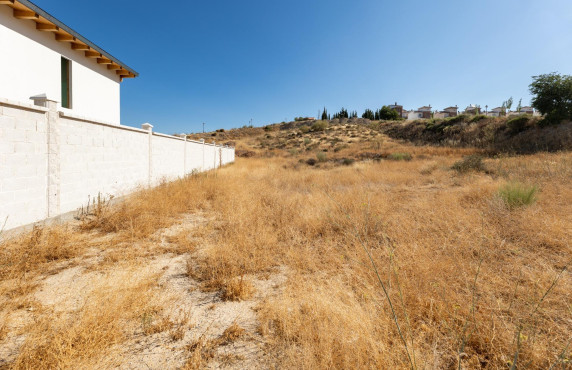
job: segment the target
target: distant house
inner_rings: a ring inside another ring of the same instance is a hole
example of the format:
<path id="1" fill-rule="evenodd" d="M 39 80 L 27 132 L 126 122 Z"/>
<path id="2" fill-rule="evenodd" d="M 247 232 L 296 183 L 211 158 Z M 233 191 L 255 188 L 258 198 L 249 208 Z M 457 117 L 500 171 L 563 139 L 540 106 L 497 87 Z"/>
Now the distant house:
<path id="1" fill-rule="evenodd" d="M 521 107 L 520 112 L 522 114 L 527 114 L 534 115 L 534 108 L 529 106 L 524 106 L 526 107 Z"/>
<path id="2" fill-rule="evenodd" d="M 467 107 L 466 108 L 464 112 L 465 114 L 474 115 L 480 114 L 480 107 L 472 104 Z"/>
<path id="3" fill-rule="evenodd" d="M 456 106 L 450 106 L 452 107 L 448 107 L 439 112 L 435 112 L 433 116 L 435 118 L 444 118 L 453 117 L 457 116 L 458 112 L 458 107 Z"/>
<path id="4" fill-rule="evenodd" d="M 431 110 L 431 106 L 429 105 L 430 106 L 425 106 L 421 107 L 414 111 L 409 111 L 407 114 L 407 119 L 409 120 L 422 119 L 430 119 L 432 114 Z"/>
<path id="5" fill-rule="evenodd" d="M 506 115 L 506 108 L 502 107 L 497 107 L 495 108 L 490 110 L 487 114 L 488 116 L 497 117 L 503 116 Z"/>
<path id="6" fill-rule="evenodd" d="M 453 106 L 445 108 L 441 112 L 447 115 L 444 117 L 453 117 L 457 116 L 458 112 L 458 107 L 456 106 Z"/>
<path id="7" fill-rule="evenodd" d="M 391 109 L 395 110 L 400 116 L 401 117 L 403 117 L 403 107 L 402 105 L 398 105 L 396 101 L 394 105 L 391 105 L 387 106 Z"/>

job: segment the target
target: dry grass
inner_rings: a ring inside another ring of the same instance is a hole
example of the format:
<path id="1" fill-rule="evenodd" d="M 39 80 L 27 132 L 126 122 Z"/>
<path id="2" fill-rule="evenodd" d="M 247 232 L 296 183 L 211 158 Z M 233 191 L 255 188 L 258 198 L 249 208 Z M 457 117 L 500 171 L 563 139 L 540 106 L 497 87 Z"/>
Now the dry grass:
<path id="1" fill-rule="evenodd" d="M 347 168 L 289 170 L 282 159 L 249 161 L 236 166 L 224 175 L 228 181 L 219 183 L 213 205 L 224 225 L 216 234 L 216 238 L 201 257 L 197 268 L 204 281 L 218 281 L 271 270 L 278 265 L 286 265 L 293 271 L 283 295 L 266 302 L 259 314 L 263 323 L 261 331 L 271 336 L 285 367 L 409 367 L 408 353 L 416 367 L 476 366 L 502 367 L 513 360 L 518 348 L 518 360 L 539 367 L 548 366 L 565 347 L 570 329 L 570 274 L 565 272 L 535 313 L 531 313 L 556 276 L 565 268 L 570 251 L 570 204 L 561 201 L 572 196 L 567 183 L 572 175 L 570 168 L 551 179 L 544 179 L 538 203 L 525 209 L 511 210 L 496 198 L 496 190 L 506 180 L 516 176 L 538 184 L 536 176 L 570 161 L 568 154 L 530 156 L 516 174 L 509 170 L 520 157 L 489 160 L 491 165 L 504 171 L 504 177 L 492 177 L 486 174 L 456 175 L 448 169 L 465 151 L 441 158 L 443 165 L 422 176 L 423 161 L 369 163 Z M 522 326 L 527 339 L 518 343 L 513 339 Z M 366 251 L 370 253 L 380 276 L 379 281 Z M 388 297 L 394 306 L 395 316 L 390 310 Z M 380 280 L 388 291 L 384 295 Z"/>
<path id="2" fill-rule="evenodd" d="M 182 369 L 200 369 L 205 367 L 208 363 L 211 360 L 216 356 L 217 348 L 222 345 L 226 345 L 235 341 L 245 335 L 245 330 L 235 323 L 234 323 L 224 331 L 223 334 L 216 338 L 212 339 L 208 339 L 202 334 L 197 340 L 190 344 L 187 348 L 190 354 L 188 359 Z M 235 358 L 222 357 L 223 362 L 232 362 Z"/>
<path id="3" fill-rule="evenodd" d="M 27 329 L 27 337 L 12 367 L 17 368 L 77 368 L 94 367 L 103 358 L 117 356 L 113 351 L 113 346 L 122 342 L 134 330 L 138 330 L 142 325 L 145 332 L 144 318 L 161 310 L 160 303 L 155 300 L 157 276 L 138 276 L 128 269 L 125 272 L 93 282 L 96 288 L 86 299 L 81 311 L 68 315 L 52 311 L 41 312 L 38 320 Z"/>
<path id="4" fill-rule="evenodd" d="M 65 314 L 44 309 L 37 312 L 37 322 L 26 328 L 27 338 L 12 368 L 65 367 L 97 367 L 104 356 L 114 356 L 115 347 L 137 332 L 152 335 L 165 331 L 174 342 L 184 340 L 182 325 L 164 318 L 167 305 L 156 298 L 158 288 L 155 275 L 143 276 L 133 271 L 158 253 L 188 254 L 188 276 L 199 281 L 203 290 L 219 291 L 226 299 L 241 300 L 253 298 L 252 277 L 262 278 L 284 266 L 289 275 L 284 287 L 261 303 L 257 313 L 262 333 L 279 368 L 497 368 L 512 367 L 545 368 L 571 360 L 569 342 L 572 331 L 572 278 L 569 271 L 572 234 L 572 156 L 567 153 L 485 159 L 488 172 L 458 173 L 450 169 L 454 163 L 475 150 L 408 146 L 385 140 L 374 151 L 412 154 L 411 161 L 356 162 L 351 166 L 322 165 L 318 168 L 298 164 L 298 159 L 285 151 L 274 157 L 244 159 L 215 173 L 194 176 L 139 193 L 86 219 L 78 230 L 53 228 L 34 232 L 2 245 L 1 302 L 30 298 L 40 277 L 64 263 L 72 263 L 94 245 L 92 238 L 112 233 L 101 252 L 103 266 L 125 266 L 125 275 L 106 275 L 77 312 Z M 217 356 L 217 347 L 244 334 L 238 326 L 213 339 L 203 335 L 188 347 L 186 368 L 201 368 Z M 509 207 L 497 196 L 498 188 L 509 181 L 538 185 L 537 201 L 524 208 Z M 162 248 L 157 232 L 176 223 L 181 215 L 201 211 L 209 220 L 194 232 L 182 232 L 168 238 L 170 246 Z M 359 153 L 359 145 L 351 145 L 337 153 L 341 156 Z M 16 308 L 15 303 L 0 310 L 0 316 Z"/>
<path id="5" fill-rule="evenodd" d="M 248 280 L 244 279 L 244 275 L 239 278 L 234 278 L 227 281 L 222 289 L 222 299 L 225 300 L 236 301 L 240 301 L 248 299 L 252 296 L 255 291 L 253 284 Z"/>

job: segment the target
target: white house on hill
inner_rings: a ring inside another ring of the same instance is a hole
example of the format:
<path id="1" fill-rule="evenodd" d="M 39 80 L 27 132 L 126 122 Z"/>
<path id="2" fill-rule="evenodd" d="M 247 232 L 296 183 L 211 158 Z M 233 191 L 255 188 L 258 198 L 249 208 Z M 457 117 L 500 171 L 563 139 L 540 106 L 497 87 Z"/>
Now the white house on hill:
<path id="1" fill-rule="evenodd" d="M 30 102 L 31 97 L 41 95 L 58 102 L 58 110 L 77 116 L 115 124 L 120 124 L 120 84 L 124 78 L 132 78 L 139 75 L 135 71 L 31 2 L 26 0 L 0 0 L 0 67 L 0 98 L 18 102 Z"/>

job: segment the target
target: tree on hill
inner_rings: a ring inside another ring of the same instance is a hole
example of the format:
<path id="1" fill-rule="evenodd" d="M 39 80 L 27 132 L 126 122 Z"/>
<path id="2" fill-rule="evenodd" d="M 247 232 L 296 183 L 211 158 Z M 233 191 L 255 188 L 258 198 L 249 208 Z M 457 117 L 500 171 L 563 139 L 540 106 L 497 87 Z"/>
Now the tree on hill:
<path id="1" fill-rule="evenodd" d="M 373 120 L 375 119 L 374 112 L 372 110 L 368 109 L 367 108 L 363 114 L 362 113 L 362 118 L 366 119 Z"/>
<path id="2" fill-rule="evenodd" d="M 401 118 L 396 110 L 392 109 L 387 106 L 384 105 L 382 108 L 377 111 L 375 115 L 376 119 L 383 120 L 398 120 Z"/>
<path id="3" fill-rule="evenodd" d="M 337 119 L 345 118 L 349 118 L 349 116 L 348 111 L 344 108 L 342 107 L 340 111 L 341 112 L 335 113 L 333 117 L 334 119 L 339 118 Z"/>
<path id="4" fill-rule="evenodd" d="M 533 76 L 533 82 L 529 85 L 529 89 L 533 97 L 530 104 L 541 113 L 545 115 L 545 122 L 558 124 L 563 120 L 572 120 L 572 76 L 568 75 L 562 75 L 554 73 Z"/>
<path id="5" fill-rule="evenodd" d="M 329 116 L 325 107 L 324 108 L 321 116 L 321 120 L 328 120 L 329 118 Z"/>

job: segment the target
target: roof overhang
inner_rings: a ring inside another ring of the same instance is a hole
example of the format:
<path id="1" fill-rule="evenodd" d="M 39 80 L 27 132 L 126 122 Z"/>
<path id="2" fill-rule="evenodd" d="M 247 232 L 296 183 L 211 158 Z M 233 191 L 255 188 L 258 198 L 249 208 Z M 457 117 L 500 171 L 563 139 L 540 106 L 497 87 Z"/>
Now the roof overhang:
<path id="1" fill-rule="evenodd" d="M 96 59 L 97 63 L 105 67 L 109 70 L 113 70 L 121 79 L 126 78 L 133 78 L 139 75 L 136 71 L 129 67 L 124 63 L 90 41 L 36 5 L 27 0 L 0 0 L 0 5 L 4 4 L 12 8 L 14 17 L 20 19 L 31 20 L 35 21 L 37 30 L 43 32 L 53 32 L 56 41 L 70 44 L 71 49 L 84 53 L 86 58 Z"/>

